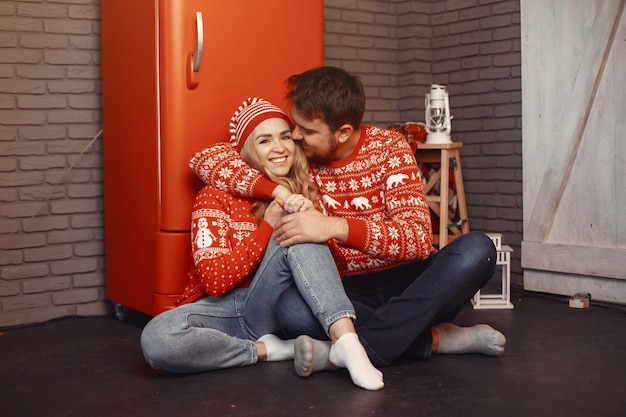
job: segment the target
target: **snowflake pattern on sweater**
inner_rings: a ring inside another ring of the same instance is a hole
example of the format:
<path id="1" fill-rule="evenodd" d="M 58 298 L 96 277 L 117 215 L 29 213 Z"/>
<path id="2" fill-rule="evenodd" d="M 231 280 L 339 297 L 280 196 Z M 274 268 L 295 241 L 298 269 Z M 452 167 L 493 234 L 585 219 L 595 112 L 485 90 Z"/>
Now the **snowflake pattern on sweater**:
<path id="1" fill-rule="evenodd" d="M 429 210 L 424 192 L 424 185 L 410 147 L 402 135 L 396 132 L 371 126 L 362 126 L 360 140 L 351 156 L 342 160 L 311 168 L 314 181 L 318 187 L 325 214 L 346 218 L 349 225 L 349 234 L 346 243 L 331 242 L 330 246 L 342 276 L 351 276 L 385 270 L 403 263 L 425 259 L 436 251 L 432 244 L 432 230 Z M 268 198 L 276 185 L 245 164 L 229 145 L 217 144 L 196 154 L 189 164 L 192 170 L 204 181 L 221 189 L 242 195 Z"/>
<path id="2" fill-rule="evenodd" d="M 262 259 L 273 230 L 267 222 L 263 222 L 257 227 L 254 215 L 251 212 L 252 200 L 236 197 L 210 186 L 205 186 L 197 195 L 192 209 L 191 226 L 192 261 L 188 274 L 188 284 L 176 304 L 185 304 L 207 295 L 219 297 L 235 288 L 248 286 L 252 276 Z"/>

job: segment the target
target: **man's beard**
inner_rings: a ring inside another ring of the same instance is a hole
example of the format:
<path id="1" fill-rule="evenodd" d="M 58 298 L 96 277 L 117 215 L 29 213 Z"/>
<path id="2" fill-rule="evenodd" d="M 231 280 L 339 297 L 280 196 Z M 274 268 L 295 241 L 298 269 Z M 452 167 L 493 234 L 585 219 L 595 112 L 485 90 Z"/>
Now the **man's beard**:
<path id="1" fill-rule="evenodd" d="M 336 159 L 336 155 L 338 151 L 339 144 L 334 136 L 330 138 L 329 146 L 329 150 L 323 155 L 314 154 L 310 156 L 307 155 L 307 159 L 310 164 L 319 165 L 324 165 Z"/>

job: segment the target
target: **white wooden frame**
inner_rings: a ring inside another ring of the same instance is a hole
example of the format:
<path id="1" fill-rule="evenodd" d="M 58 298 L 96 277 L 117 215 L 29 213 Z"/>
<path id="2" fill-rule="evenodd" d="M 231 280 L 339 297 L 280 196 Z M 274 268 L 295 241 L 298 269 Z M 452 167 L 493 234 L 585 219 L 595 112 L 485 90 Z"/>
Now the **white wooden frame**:
<path id="1" fill-rule="evenodd" d="M 487 233 L 494 243 L 497 253 L 496 266 L 501 266 L 501 289 L 500 293 L 487 294 L 483 292 L 479 291 L 474 295 L 471 301 L 474 309 L 511 309 L 515 306 L 511 303 L 510 296 L 510 255 L 513 251 L 511 247 L 507 245 L 501 245 L 501 234 L 493 233 Z"/>

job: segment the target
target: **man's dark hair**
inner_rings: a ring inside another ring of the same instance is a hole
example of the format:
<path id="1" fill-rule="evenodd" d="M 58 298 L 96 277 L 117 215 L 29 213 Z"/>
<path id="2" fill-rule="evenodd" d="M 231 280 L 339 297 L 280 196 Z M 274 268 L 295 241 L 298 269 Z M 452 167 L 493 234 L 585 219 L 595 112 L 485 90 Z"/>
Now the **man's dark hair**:
<path id="1" fill-rule="evenodd" d="M 361 123 L 365 109 L 365 96 L 363 87 L 359 77 L 350 74 L 341 68 L 321 66 L 290 77 L 285 81 L 288 89 L 286 97 L 290 105 L 300 114 L 308 120 L 322 119 L 333 132 L 337 130 L 346 123 L 358 129 Z"/>

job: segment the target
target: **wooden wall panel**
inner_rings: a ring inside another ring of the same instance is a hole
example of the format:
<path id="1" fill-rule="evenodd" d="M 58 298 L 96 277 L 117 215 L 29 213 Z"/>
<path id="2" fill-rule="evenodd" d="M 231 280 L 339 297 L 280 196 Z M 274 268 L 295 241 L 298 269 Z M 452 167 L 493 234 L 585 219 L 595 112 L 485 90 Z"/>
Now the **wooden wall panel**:
<path id="1" fill-rule="evenodd" d="M 626 22 L 624 18 L 624 0 L 587 1 L 521 0 L 522 29 L 522 65 L 524 192 L 524 240 L 522 244 L 522 263 L 525 289 L 571 294 L 573 290 L 594 293 L 610 301 L 626 302 L 626 297 L 614 299 L 620 291 L 607 291 L 607 280 L 618 280 L 616 285 L 626 285 L 626 222 L 622 214 L 626 201 L 624 183 L 626 148 L 624 139 L 626 112 L 625 106 Z"/>

